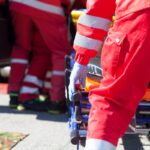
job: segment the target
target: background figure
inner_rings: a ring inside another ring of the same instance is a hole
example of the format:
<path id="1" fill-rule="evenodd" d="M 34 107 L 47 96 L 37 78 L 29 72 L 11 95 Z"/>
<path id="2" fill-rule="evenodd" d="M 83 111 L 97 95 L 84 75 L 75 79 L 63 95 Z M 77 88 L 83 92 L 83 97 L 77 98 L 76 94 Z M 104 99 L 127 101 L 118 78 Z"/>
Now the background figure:
<path id="1" fill-rule="evenodd" d="M 37 88 L 43 86 L 43 74 L 45 78 L 46 71 L 48 70 L 49 63 L 51 63 L 52 69 L 52 85 L 53 89 L 51 93 L 52 93 L 50 97 L 52 102 L 48 109 L 55 113 L 55 109 L 59 114 L 59 109 L 61 113 L 62 112 L 66 111 L 65 99 L 64 80 L 64 70 L 65 66 L 64 61 L 64 57 L 69 50 L 69 46 L 67 28 L 66 19 L 64 15 L 64 11 L 63 10 L 61 1 L 53 1 L 45 2 L 45 0 L 37 1 L 32 2 L 34 3 L 29 3 L 28 1 L 25 3 L 21 1 L 14 0 L 10 2 L 10 8 L 12 12 L 12 16 L 14 21 L 14 25 L 16 29 L 16 44 L 13 51 L 12 58 L 12 68 L 10 80 L 9 85 L 9 93 L 19 92 L 19 99 L 24 107 L 30 109 L 31 104 L 34 100 L 37 95 Z M 28 69 L 26 76 L 24 77 L 25 70 L 28 63 L 29 53 L 32 51 L 31 63 Z M 63 1 L 63 5 L 70 7 L 69 6 L 69 1 Z M 16 22 L 16 13 L 20 15 Z M 23 33 L 21 32 L 25 30 L 24 35 L 18 35 Z M 33 107 L 37 108 L 33 102 Z M 18 37 L 22 36 L 22 39 Z M 37 40 L 39 42 L 33 42 Z M 16 76 L 20 76 L 17 79 Z M 19 72 L 18 67 L 20 70 Z"/>
<path id="2" fill-rule="evenodd" d="M 21 101 L 23 105 L 26 109 L 39 110 L 46 110 L 46 106 L 47 104 L 42 101 L 40 101 L 41 88 L 42 88 L 44 83 L 45 75 L 47 71 L 49 63 L 49 59 L 50 54 L 48 49 L 39 32 L 36 32 L 34 35 L 34 39 L 32 47 L 32 52 L 31 61 L 29 65 L 26 73 L 22 83 L 19 96 L 19 100 Z M 22 109 L 20 105 L 18 109 Z"/>
<path id="3" fill-rule="evenodd" d="M 30 16 L 22 14 L 22 13 L 12 10 L 11 11 L 12 19 L 15 32 L 16 41 L 12 51 L 11 62 L 11 71 L 9 81 L 8 91 L 10 95 L 10 105 L 12 106 L 16 106 L 18 103 L 18 95 L 20 91 L 21 85 L 22 87 L 22 83 L 28 64 L 29 66 L 29 55 L 31 54 L 32 48 L 32 44 L 34 33 L 31 18 Z"/>
<path id="4" fill-rule="evenodd" d="M 118 139 L 122 137 L 133 117 L 137 107 L 141 100 L 147 88 L 150 78 L 150 71 L 147 67 L 150 63 L 149 59 L 150 57 L 150 53 L 149 49 L 150 45 L 149 41 L 150 37 L 150 3 L 147 3 L 147 0 L 116 0 L 110 0 L 106 1 L 100 0 L 87 0 L 87 12 L 78 19 L 77 31 L 74 43 L 74 47 L 76 51 L 75 62 L 70 78 L 69 92 L 71 101 L 75 90 L 75 85 L 78 79 L 82 87 L 84 86 L 87 69 L 87 65 L 90 59 L 96 56 L 103 42 L 106 35 L 108 35 L 105 40 L 101 55 L 101 64 L 103 71 L 103 78 L 99 87 L 90 91 L 89 96 L 89 100 L 92 106 L 90 112 L 88 123 L 88 131 L 85 150 L 115 150 L 117 145 Z M 116 19 L 112 28 L 108 31 L 114 12 L 115 12 Z"/>
<path id="5" fill-rule="evenodd" d="M 37 99 L 38 97 L 39 92 L 38 91 L 40 87 L 42 87 L 43 78 L 45 75 L 47 69 L 47 65 L 49 62 L 49 54 L 50 56 L 48 49 L 41 36 L 31 16 L 27 15 L 14 11 L 11 12 L 15 33 L 16 39 L 14 47 L 12 52 L 11 63 L 11 72 L 9 80 L 9 84 L 8 91 L 10 95 L 10 105 L 13 106 L 17 105 L 19 102 L 18 97 L 20 94 L 20 90 L 22 86 L 23 90 L 21 90 L 21 94 L 25 94 L 19 98 L 21 101 L 31 100 Z M 27 95 L 25 95 L 26 89 L 24 92 L 23 84 L 23 80 L 29 80 L 27 79 L 31 77 L 30 82 L 30 93 Z M 33 69 L 31 69 L 34 64 L 38 65 L 31 71 Z M 32 85 L 33 81 L 36 86 L 35 89 Z M 29 75 L 24 79 L 25 75 L 28 72 Z M 31 101 L 30 101 L 30 105 L 31 105 Z"/>

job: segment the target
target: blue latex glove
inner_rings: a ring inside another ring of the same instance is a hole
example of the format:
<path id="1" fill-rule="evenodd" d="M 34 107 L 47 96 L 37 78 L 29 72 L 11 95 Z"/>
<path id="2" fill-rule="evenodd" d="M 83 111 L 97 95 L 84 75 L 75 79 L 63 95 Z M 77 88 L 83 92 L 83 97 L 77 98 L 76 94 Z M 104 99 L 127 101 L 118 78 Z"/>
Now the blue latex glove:
<path id="1" fill-rule="evenodd" d="M 86 65 L 82 65 L 76 62 L 75 63 L 70 76 L 69 93 L 69 97 L 70 101 L 73 101 L 73 94 L 75 93 L 76 89 L 75 85 L 78 84 L 79 84 L 81 88 L 84 88 L 85 86 L 85 81 L 87 74 L 87 67 Z"/>

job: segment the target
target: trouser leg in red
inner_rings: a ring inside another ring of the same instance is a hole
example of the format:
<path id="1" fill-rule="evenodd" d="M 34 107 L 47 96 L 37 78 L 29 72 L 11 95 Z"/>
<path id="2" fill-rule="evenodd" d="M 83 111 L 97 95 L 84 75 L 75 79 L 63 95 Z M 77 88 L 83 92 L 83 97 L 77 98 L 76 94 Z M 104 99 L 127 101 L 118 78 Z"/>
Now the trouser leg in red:
<path id="1" fill-rule="evenodd" d="M 70 48 L 68 40 L 67 27 L 65 22 L 60 23 L 52 21 L 43 22 L 37 19 L 36 18 L 37 25 L 38 23 L 38 28 L 40 31 L 44 40 L 49 48 L 51 57 L 50 57 L 52 65 L 52 72 L 51 83 L 52 87 L 50 91 L 50 93 L 51 101 L 55 102 L 56 101 L 60 101 L 65 99 L 65 90 L 64 75 L 65 63 L 65 59 L 64 59 L 66 54 L 69 50 L 68 49 Z"/>
<path id="2" fill-rule="evenodd" d="M 52 87 L 50 91 L 50 93 L 51 101 L 55 102 L 56 101 L 60 101 L 65 100 L 65 89 L 64 74 L 65 76 L 64 72 L 65 66 L 64 60 L 64 56 L 60 56 L 58 55 L 52 54 L 52 62 L 53 64 L 52 68 L 53 66 L 52 70 L 53 68 L 52 72 L 52 76 L 51 81 Z M 55 60 L 58 60 L 56 63 Z"/>
<path id="3" fill-rule="evenodd" d="M 12 51 L 11 60 L 11 71 L 9 81 L 8 92 L 19 92 L 26 69 L 28 64 L 29 58 L 29 54 L 31 50 L 31 44 L 33 35 L 32 24 L 31 18 L 29 16 L 21 14 L 17 12 L 12 11 L 11 14 L 14 27 L 16 40 Z"/>
<path id="4" fill-rule="evenodd" d="M 105 140 L 115 145 L 117 145 L 118 140 L 125 132 L 129 124 L 133 117 L 137 107 L 141 100 L 144 94 L 150 79 L 150 68 L 149 70 L 150 62 L 150 49 L 149 51 L 150 43 L 149 41 L 150 37 L 150 9 L 147 9 L 125 16 L 120 19 L 116 20 L 114 26 L 108 33 L 108 37 L 107 37 L 102 50 L 101 64 L 103 69 L 103 79 L 99 88 L 93 89 L 90 93 L 89 100 L 92 105 L 89 117 L 88 126 L 88 132 L 87 139 L 98 139 Z"/>
<path id="5" fill-rule="evenodd" d="M 51 62 L 49 65 L 48 71 L 47 69 L 46 76 L 45 77 L 43 86 L 42 91 L 43 94 L 49 96 L 49 93 L 52 87 L 51 82 L 52 73 Z"/>
<path id="6" fill-rule="evenodd" d="M 37 99 L 39 96 L 41 88 L 42 90 L 44 80 L 45 78 L 46 73 L 48 69 L 49 63 L 49 58 L 50 56 L 49 51 L 46 45 L 41 36 L 40 32 L 37 30 L 34 35 L 34 40 L 32 49 L 33 49 L 32 57 L 30 65 L 28 68 L 28 71 L 23 81 L 22 87 L 21 87 L 19 99 L 22 101 L 30 100 L 35 99 Z"/>

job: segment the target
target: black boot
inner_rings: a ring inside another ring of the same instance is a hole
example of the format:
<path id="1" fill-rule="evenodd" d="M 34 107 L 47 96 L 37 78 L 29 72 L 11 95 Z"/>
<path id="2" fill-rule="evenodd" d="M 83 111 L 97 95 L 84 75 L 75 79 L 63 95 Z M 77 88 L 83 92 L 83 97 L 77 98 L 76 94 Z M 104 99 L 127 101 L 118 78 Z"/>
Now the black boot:
<path id="1" fill-rule="evenodd" d="M 55 102 L 51 102 L 48 108 L 48 112 L 51 114 L 62 114 L 67 112 L 67 108 L 66 101 L 65 100 L 61 101 L 63 100 Z"/>
<path id="2" fill-rule="evenodd" d="M 30 99 L 32 100 L 27 100 L 23 102 L 22 102 L 18 105 L 17 110 L 26 110 L 41 111 L 47 111 L 49 103 L 50 102 L 45 101 L 41 101 L 38 99 Z"/>
<path id="3" fill-rule="evenodd" d="M 19 105 L 18 94 L 19 96 L 18 92 L 10 92 L 9 95 L 10 98 L 9 105 L 11 108 L 15 108 Z"/>

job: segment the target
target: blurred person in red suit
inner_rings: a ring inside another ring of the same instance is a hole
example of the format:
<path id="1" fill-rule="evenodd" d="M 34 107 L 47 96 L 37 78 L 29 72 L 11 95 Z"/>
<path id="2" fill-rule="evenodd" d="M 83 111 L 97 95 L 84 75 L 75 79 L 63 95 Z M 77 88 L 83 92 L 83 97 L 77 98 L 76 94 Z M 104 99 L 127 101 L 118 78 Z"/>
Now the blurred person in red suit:
<path id="1" fill-rule="evenodd" d="M 66 109 L 65 101 L 64 78 L 64 67 L 65 69 L 64 57 L 69 50 L 69 44 L 66 19 L 65 15 L 68 10 L 70 6 L 70 0 L 54 0 L 11 0 L 9 4 L 15 32 L 16 40 L 13 49 L 11 60 L 11 72 L 9 82 L 8 91 L 10 95 L 10 105 L 15 105 L 19 103 L 22 106 L 27 109 L 41 110 L 46 108 L 41 106 L 43 105 L 38 100 L 39 93 L 39 89 L 43 86 L 44 78 L 50 64 L 52 67 L 52 79 L 51 79 L 53 87 L 51 93 L 51 104 L 48 110 L 53 112 L 57 111 L 64 112 Z"/>

